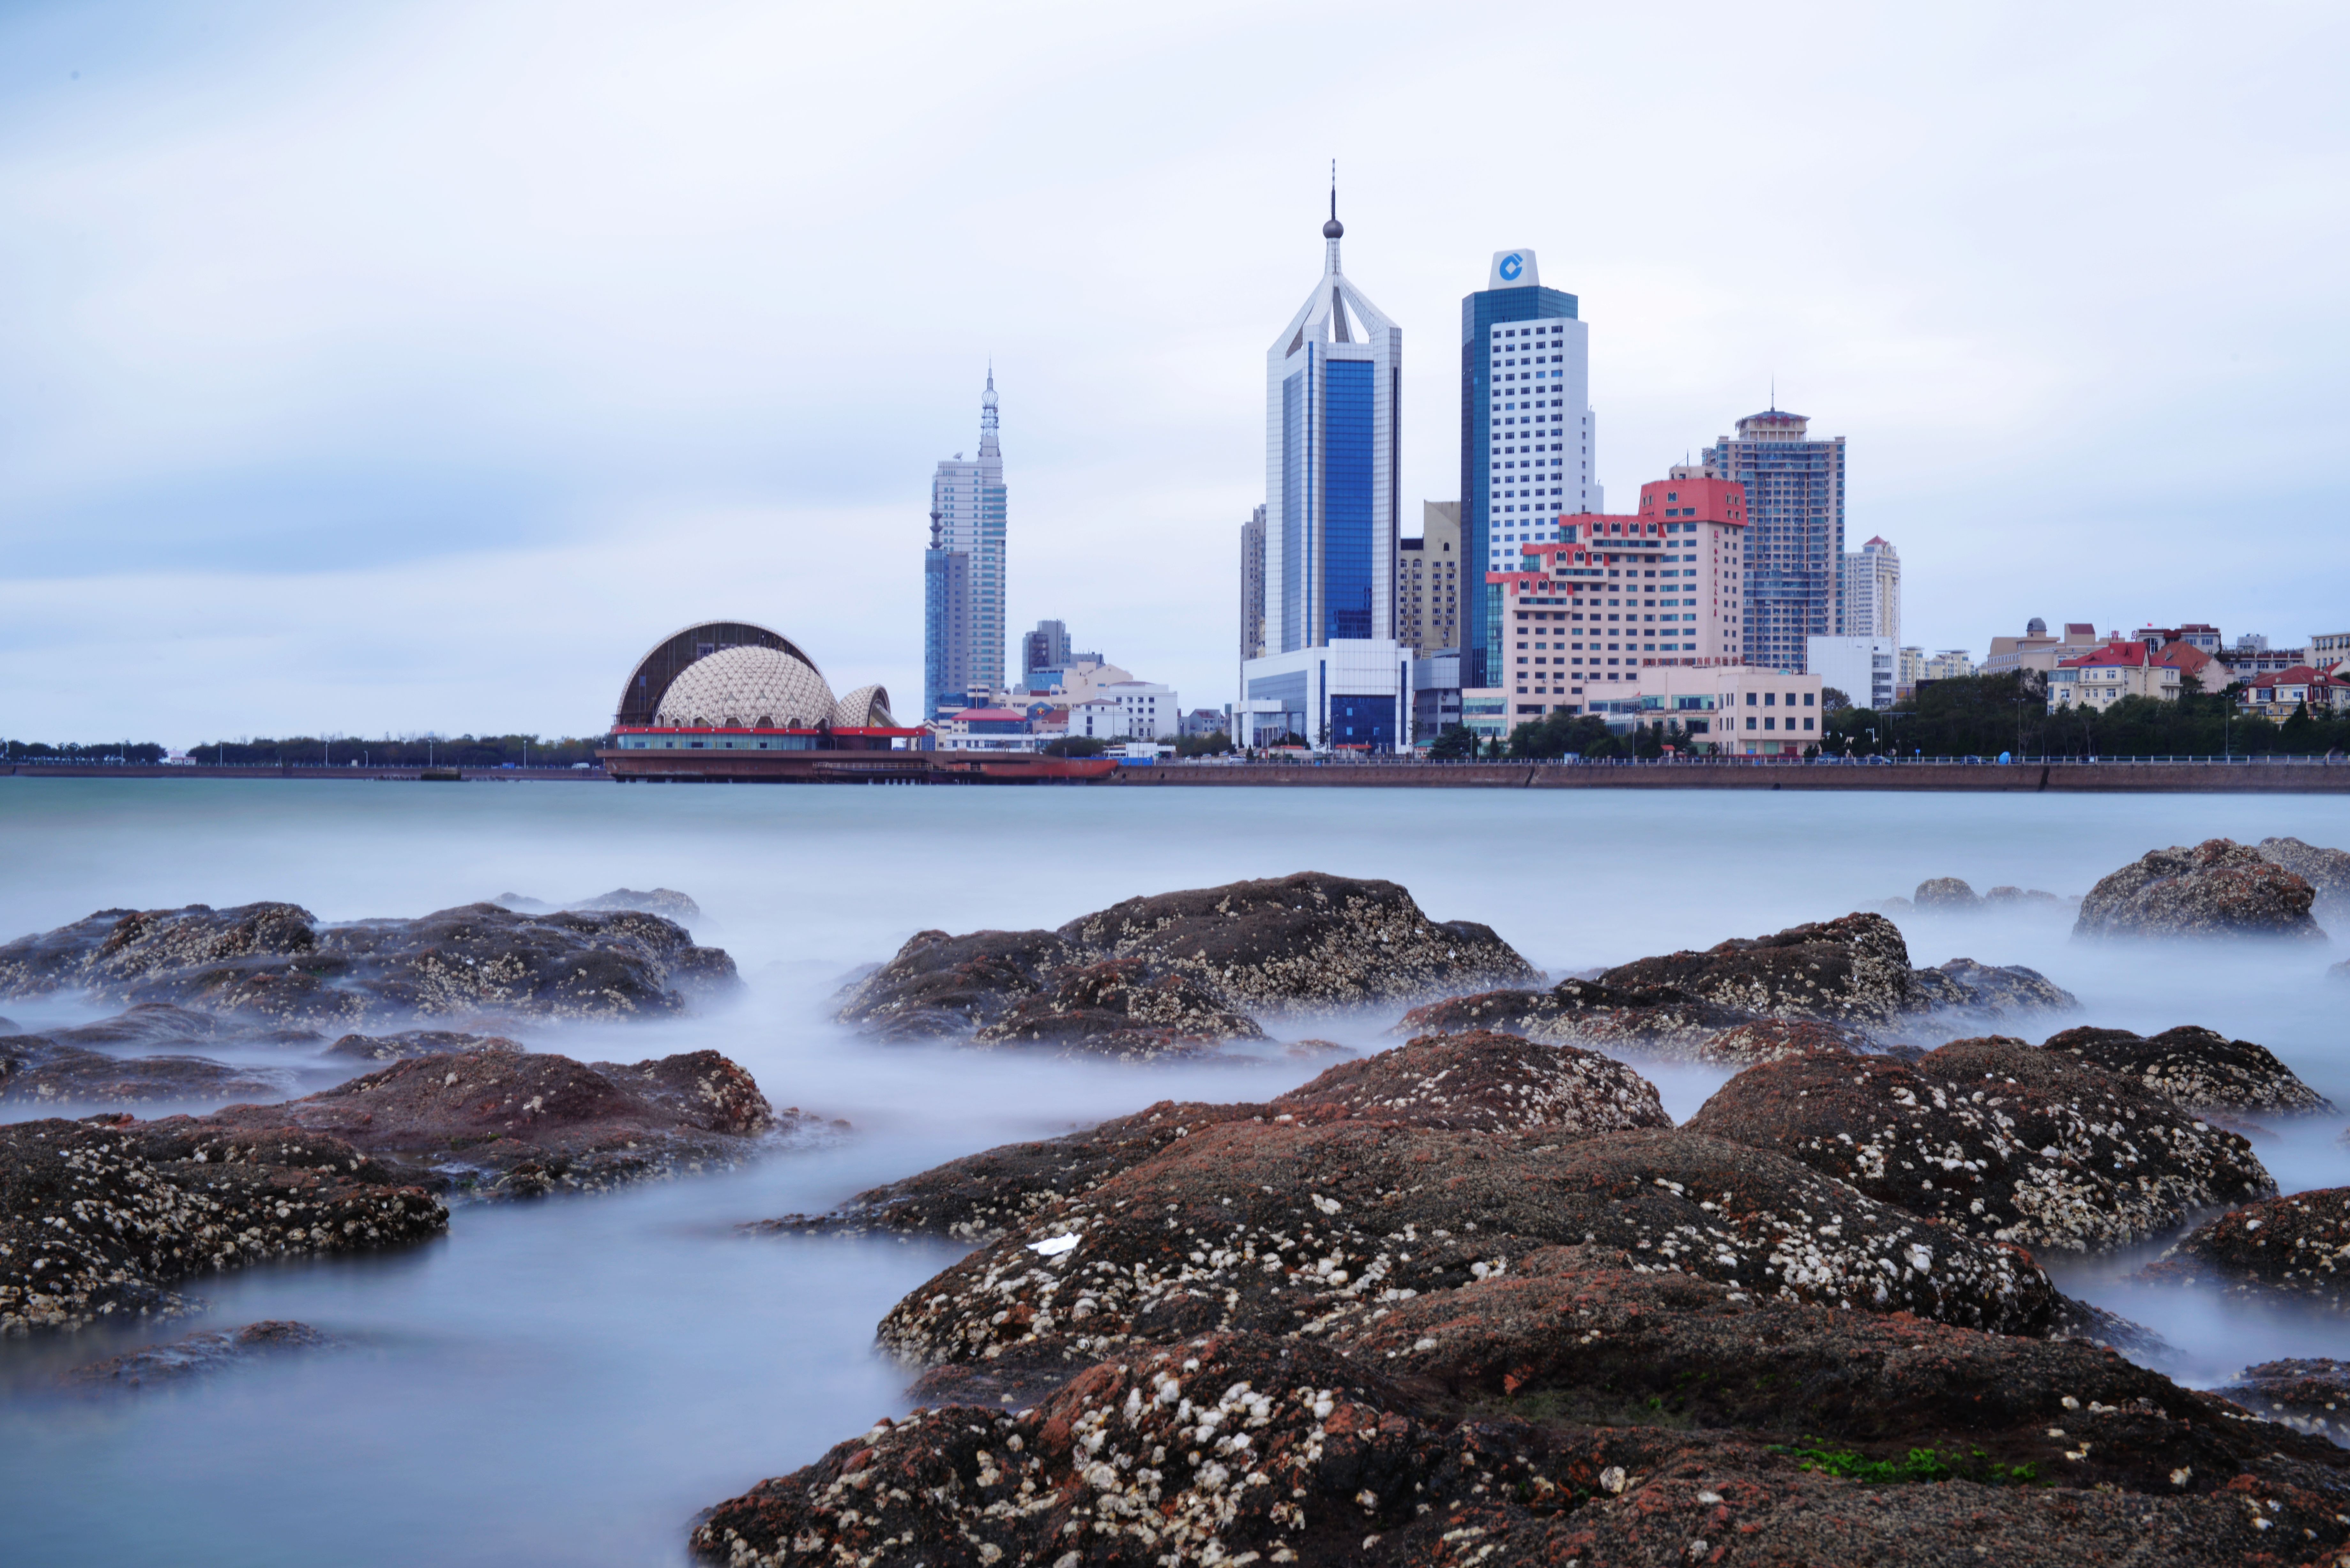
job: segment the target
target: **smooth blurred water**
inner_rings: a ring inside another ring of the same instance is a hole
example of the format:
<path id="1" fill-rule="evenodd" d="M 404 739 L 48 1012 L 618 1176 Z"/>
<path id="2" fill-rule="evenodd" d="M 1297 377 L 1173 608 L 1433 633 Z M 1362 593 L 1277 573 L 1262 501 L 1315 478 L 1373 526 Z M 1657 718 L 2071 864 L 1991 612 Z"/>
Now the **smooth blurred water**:
<path id="1" fill-rule="evenodd" d="M 1945 874 L 2074 894 L 2147 848 L 2219 836 L 2350 846 L 2350 800 L 2314 798 L 1355 791 L 754 788 L 5 779 L 0 784 L 0 940 L 107 909 L 291 898 L 328 919 L 418 913 L 510 890 L 551 900 L 663 885 L 691 893 L 707 912 L 696 936 L 733 951 L 748 983 L 740 1003 L 692 1020 L 535 1033 L 526 1043 L 593 1061 L 714 1046 L 750 1067 L 771 1097 L 852 1125 L 745 1172 L 598 1198 L 457 1210 L 446 1240 L 399 1254 L 261 1269 L 191 1282 L 210 1314 L 157 1329 L 0 1343 L 0 1560 L 50 1564 L 635 1564 L 677 1563 L 692 1511 L 800 1464 L 903 1406 L 904 1375 L 869 1351 L 880 1313 L 956 1254 L 935 1243 L 739 1237 L 740 1220 L 810 1210 L 965 1151 L 1082 1125 L 1163 1098 L 1263 1098 L 1314 1074 L 1311 1061 L 1133 1069 L 859 1043 L 825 1022 L 824 997 L 919 929 L 1047 926 L 1134 895 L 1310 868 L 1399 880 L 1434 918 L 1483 920 L 1554 975 L 1847 912 Z M 2072 944 L 2067 915 L 1902 918 L 1916 961 L 2027 962 L 2084 998 L 2083 1022 L 2154 1030 L 2192 1021 L 2270 1045 L 2324 1092 L 2350 1106 L 2349 988 L 2323 977 L 2341 946 L 2108 950 Z M 2350 1355 L 2341 1322 L 2123 1285 L 2127 1260 L 2050 1261 L 2072 1288 L 2161 1329 L 2180 1349 L 2168 1371 L 2206 1384 L 2276 1355 Z M 93 1397 L 57 1392 L 57 1371 L 139 1344 L 267 1317 L 299 1317 L 350 1344 L 163 1388 Z M 2287 1191 L 2350 1181 L 2339 1116 L 2279 1126 L 2255 1141 Z M 1677 1119 L 1695 1110 L 1722 1074 L 1649 1067 Z M 1288 1029 L 1376 1047 L 1392 1019 L 1378 1016 Z M 17 1023 L 78 1022 L 109 1010 L 5 1002 Z"/>

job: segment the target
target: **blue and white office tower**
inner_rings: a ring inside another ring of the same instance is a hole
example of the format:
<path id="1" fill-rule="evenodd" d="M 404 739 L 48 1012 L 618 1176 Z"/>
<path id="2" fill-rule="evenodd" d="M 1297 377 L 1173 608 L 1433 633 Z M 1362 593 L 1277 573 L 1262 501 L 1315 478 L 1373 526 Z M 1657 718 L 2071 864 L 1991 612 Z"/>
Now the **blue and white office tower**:
<path id="1" fill-rule="evenodd" d="M 1266 524 L 1264 544 L 1265 657 L 1244 664 L 1243 702 L 1253 736 L 1297 733 L 1315 746 L 1388 750 L 1409 738 L 1409 655 L 1395 643 L 1396 566 L 1399 532 L 1400 329 L 1343 274 L 1334 188 L 1322 277 L 1267 351 Z"/>
<path id="2" fill-rule="evenodd" d="M 1560 516 L 1604 510 L 1604 498 L 1595 477 L 1595 428 L 1588 402 L 1587 332 L 1575 295 L 1540 286 L 1535 252 L 1522 248 L 1493 253 L 1487 287 L 1462 299 L 1461 515 L 1464 569 L 1464 597 L 1461 617 L 1464 685 L 1487 686 L 1486 651 L 1497 647 L 1501 595 L 1484 583 L 1484 572 L 1519 569 L 1523 545 L 1555 541 Z"/>
<path id="3" fill-rule="evenodd" d="M 937 463 L 931 506 L 931 541 L 925 554 L 925 719 L 961 709 L 973 689 L 997 690 L 1004 684 L 1007 496 L 999 439 L 998 407 L 991 364 L 983 397 L 980 441 L 976 461 L 966 462 L 962 452 Z"/>

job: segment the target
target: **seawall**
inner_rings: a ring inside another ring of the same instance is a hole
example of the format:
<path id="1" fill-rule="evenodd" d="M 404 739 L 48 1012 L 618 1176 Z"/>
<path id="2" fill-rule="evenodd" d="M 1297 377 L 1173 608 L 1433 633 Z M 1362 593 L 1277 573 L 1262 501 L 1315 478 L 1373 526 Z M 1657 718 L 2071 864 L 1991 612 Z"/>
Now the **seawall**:
<path id="1" fill-rule="evenodd" d="M 1379 763 L 1198 764 L 1123 768 L 1098 787 L 1299 787 L 1881 791 L 2044 793 L 2174 793 L 2350 794 L 2350 763 L 2297 761 L 2186 762 L 1908 763 L 1885 765 L 1699 761 L 1630 764 L 1531 763 Z"/>

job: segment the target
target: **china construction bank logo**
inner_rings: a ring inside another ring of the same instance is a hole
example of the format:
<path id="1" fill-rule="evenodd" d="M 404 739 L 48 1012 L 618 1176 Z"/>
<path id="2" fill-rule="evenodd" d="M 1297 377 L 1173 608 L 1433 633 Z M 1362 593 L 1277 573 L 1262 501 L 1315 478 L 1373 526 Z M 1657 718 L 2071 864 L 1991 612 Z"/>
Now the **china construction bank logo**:
<path id="1" fill-rule="evenodd" d="M 1500 275 L 1504 282 L 1516 282 L 1523 272 L 1523 262 L 1522 256 L 1514 252 L 1503 256 L 1499 264 L 1498 269 Z"/>
<path id="2" fill-rule="evenodd" d="M 1523 246 L 1492 253 L 1488 286 L 1496 288 L 1538 286 L 1539 280 L 1537 259 L 1534 250 Z"/>

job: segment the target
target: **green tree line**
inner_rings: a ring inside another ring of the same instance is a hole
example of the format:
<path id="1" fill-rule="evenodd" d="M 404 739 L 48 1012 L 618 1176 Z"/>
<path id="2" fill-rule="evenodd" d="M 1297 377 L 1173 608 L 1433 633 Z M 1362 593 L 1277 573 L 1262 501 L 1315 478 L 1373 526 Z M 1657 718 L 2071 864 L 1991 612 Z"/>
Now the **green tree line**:
<path id="1" fill-rule="evenodd" d="M 167 749 L 157 743 L 118 741 L 85 744 L 74 742 L 56 743 L 8 740 L 0 742 L 0 754 L 9 763 L 40 762 L 44 761 L 82 763 L 158 763 L 163 760 Z"/>
<path id="2" fill-rule="evenodd" d="M 546 739 L 536 735 L 469 736 L 393 739 L 295 737 L 210 742 L 188 748 L 190 761 L 209 765 L 325 765 L 497 767 L 503 765 L 566 766 L 583 762 L 594 763 L 594 751 L 607 743 L 607 737 Z"/>
<path id="3" fill-rule="evenodd" d="M 2310 713 L 2304 704 L 2281 722 L 2243 710 L 2235 701 L 2236 688 L 2205 693 L 2191 680 L 2177 700 L 2126 697 L 2102 711 L 2085 708 L 2047 709 L 2045 680 L 2033 670 L 1938 680 L 1921 687 L 1915 699 L 1884 712 L 1846 707 L 1825 715 L 1822 748 L 1831 755 L 1998 755 L 2135 758 L 2156 756 L 2320 756 L 2350 748 L 2350 717 Z"/>

